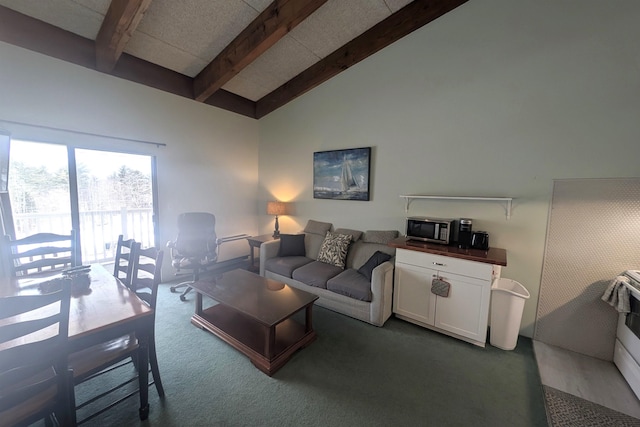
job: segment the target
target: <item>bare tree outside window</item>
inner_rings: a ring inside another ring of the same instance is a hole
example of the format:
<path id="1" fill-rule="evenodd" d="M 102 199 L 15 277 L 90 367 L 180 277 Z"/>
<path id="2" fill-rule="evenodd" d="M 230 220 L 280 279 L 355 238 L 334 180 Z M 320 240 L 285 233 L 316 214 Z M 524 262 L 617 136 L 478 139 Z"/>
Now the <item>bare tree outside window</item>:
<path id="1" fill-rule="evenodd" d="M 153 207 L 151 165 L 151 156 L 81 149 L 75 149 L 78 190 L 78 210 L 83 261 L 103 261 L 113 258 L 113 248 L 119 234 L 138 240 L 146 246 L 153 246 Z M 11 140 L 9 175 L 9 194 L 12 206 L 16 238 L 22 237 L 39 232 L 51 232 L 65 234 L 71 230 L 71 210 L 67 146 Z"/>

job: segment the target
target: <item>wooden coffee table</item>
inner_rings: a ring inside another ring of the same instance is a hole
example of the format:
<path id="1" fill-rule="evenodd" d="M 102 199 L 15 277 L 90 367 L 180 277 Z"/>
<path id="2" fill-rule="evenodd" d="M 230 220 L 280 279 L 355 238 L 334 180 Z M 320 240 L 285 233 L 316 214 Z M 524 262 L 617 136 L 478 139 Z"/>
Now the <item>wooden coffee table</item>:
<path id="1" fill-rule="evenodd" d="M 294 352 L 315 340 L 316 334 L 312 327 L 312 308 L 317 296 L 277 281 L 265 278 L 245 270 L 233 270 L 221 276 L 201 280 L 193 284 L 192 288 L 197 291 L 195 313 L 190 320 L 193 324 L 214 334 L 248 357 L 254 365 L 268 375 L 272 375 L 288 361 Z M 305 325 L 290 318 L 296 313 L 305 309 Z M 203 295 L 211 298 L 218 303 L 203 309 Z"/>

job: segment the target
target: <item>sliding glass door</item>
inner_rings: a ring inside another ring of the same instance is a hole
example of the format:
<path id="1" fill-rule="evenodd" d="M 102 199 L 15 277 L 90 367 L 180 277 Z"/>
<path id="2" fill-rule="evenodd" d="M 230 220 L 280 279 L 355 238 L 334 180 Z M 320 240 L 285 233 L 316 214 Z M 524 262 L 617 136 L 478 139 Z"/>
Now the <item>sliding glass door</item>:
<path id="1" fill-rule="evenodd" d="M 108 261 L 114 258 L 118 237 L 121 233 L 126 239 L 133 238 L 145 247 L 154 246 L 154 212 L 152 174 L 152 158 L 148 156 L 80 149 L 75 149 L 78 195 L 79 227 L 84 260 Z"/>
<path id="2" fill-rule="evenodd" d="M 36 233 L 47 232 L 62 234 L 69 234 L 73 227 L 72 224 L 67 146 L 12 140 L 10 146 L 8 188 L 11 204 L 11 210 L 13 218 L 13 224 L 4 224 L 7 232 L 13 231 L 15 238 L 19 239 Z"/>
<path id="3" fill-rule="evenodd" d="M 78 230 L 83 263 L 113 261 L 118 236 L 122 234 L 127 238 L 134 238 L 145 246 L 155 246 L 155 191 L 154 176 L 155 163 L 153 156 L 70 148 L 60 145 L 11 140 L 8 184 L 13 224 L 5 224 L 5 229 L 19 238 L 39 232 L 49 232 L 67 234 L 73 228 Z"/>

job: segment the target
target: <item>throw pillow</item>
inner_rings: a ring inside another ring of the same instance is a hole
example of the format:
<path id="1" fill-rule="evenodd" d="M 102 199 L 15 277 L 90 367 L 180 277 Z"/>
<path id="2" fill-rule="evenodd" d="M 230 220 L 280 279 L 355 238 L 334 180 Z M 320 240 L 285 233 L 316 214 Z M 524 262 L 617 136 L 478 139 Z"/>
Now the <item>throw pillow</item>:
<path id="1" fill-rule="evenodd" d="M 363 266 L 358 269 L 358 272 L 365 276 L 370 282 L 372 278 L 372 271 L 379 265 L 391 259 L 391 255 L 384 253 L 380 251 L 376 251 Z"/>
<path id="2" fill-rule="evenodd" d="M 306 256 L 304 240 L 305 242 L 305 235 L 303 234 L 292 235 L 288 234 L 280 234 L 280 244 L 278 254 L 279 257 L 297 256 Z"/>
<path id="3" fill-rule="evenodd" d="M 354 242 L 358 240 L 359 240 L 362 235 L 362 231 L 349 229 L 345 228 L 339 228 L 334 230 L 334 233 L 343 234 L 347 234 L 352 236 L 352 241 Z"/>
<path id="4" fill-rule="evenodd" d="M 318 254 L 317 260 L 323 262 L 333 265 L 340 268 L 345 268 L 345 263 L 348 249 L 351 242 L 352 236 L 348 235 L 328 232 L 327 233 L 323 241 Z"/>

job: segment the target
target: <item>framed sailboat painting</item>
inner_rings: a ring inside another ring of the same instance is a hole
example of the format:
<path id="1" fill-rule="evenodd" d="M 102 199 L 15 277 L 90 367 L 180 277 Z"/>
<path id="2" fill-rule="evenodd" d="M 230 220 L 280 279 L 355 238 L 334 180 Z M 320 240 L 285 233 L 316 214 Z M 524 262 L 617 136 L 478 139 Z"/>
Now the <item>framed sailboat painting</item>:
<path id="1" fill-rule="evenodd" d="M 370 179 L 371 157 L 371 147 L 315 152 L 313 156 L 314 181 L 313 186 L 313 197 L 317 199 L 330 199 L 370 201 L 370 195 L 369 189 Z"/>

